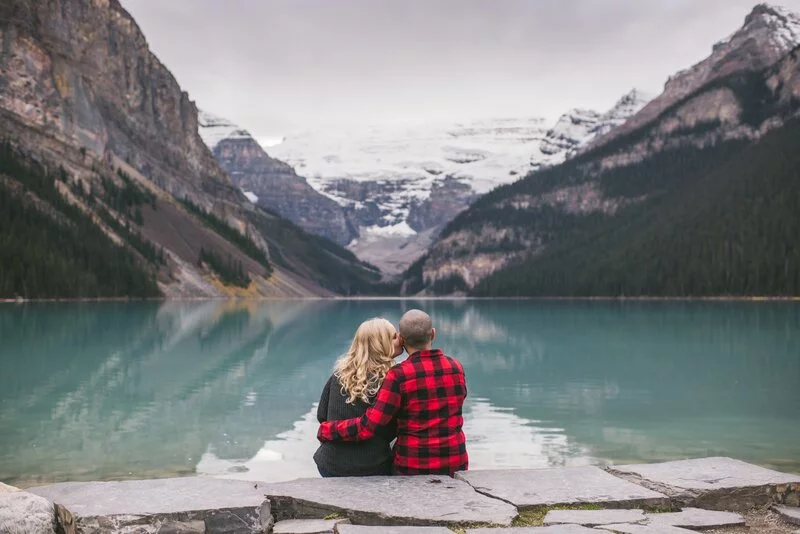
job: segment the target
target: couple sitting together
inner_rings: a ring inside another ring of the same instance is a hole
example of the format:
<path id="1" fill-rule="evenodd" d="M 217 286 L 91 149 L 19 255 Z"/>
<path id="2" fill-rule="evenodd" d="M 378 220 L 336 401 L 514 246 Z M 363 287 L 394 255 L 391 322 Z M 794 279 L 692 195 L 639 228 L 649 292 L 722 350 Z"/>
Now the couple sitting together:
<path id="1" fill-rule="evenodd" d="M 333 375 L 325 385 L 318 408 L 320 446 L 313 457 L 322 477 L 341 476 L 406 475 L 436 474 L 449 475 L 468 469 L 468 458 L 462 424 L 462 408 L 467 392 L 464 371 L 460 362 L 431 347 L 436 333 L 429 315 L 419 310 L 411 310 L 404 314 L 399 323 L 399 334 L 388 320 L 377 318 L 360 324 L 348 352 L 337 362 Z M 394 365 L 394 359 L 405 351 L 410 355 L 401 363 Z"/>

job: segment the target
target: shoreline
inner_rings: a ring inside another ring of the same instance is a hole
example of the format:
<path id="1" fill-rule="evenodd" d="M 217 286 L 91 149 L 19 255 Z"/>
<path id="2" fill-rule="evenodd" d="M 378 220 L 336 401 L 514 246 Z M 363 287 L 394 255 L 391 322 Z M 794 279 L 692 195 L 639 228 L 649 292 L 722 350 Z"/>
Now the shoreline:
<path id="1" fill-rule="evenodd" d="M 70 530 L 54 528 L 53 532 L 93 531 L 98 533 L 128 531 L 159 533 L 165 524 L 170 532 L 263 534 L 273 532 L 319 532 L 345 534 L 336 523 L 362 525 L 356 532 L 373 534 L 393 526 L 405 526 L 407 531 L 430 534 L 447 532 L 470 533 L 511 532 L 506 528 L 562 525 L 566 532 L 589 532 L 599 518 L 609 525 L 654 527 L 642 531 L 661 532 L 677 527 L 733 534 L 745 530 L 789 534 L 796 532 L 794 516 L 800 497 L 800 476 L 765 468 L 728 457 L 708 457 L 683 460 L 606 466 L 560 467 L 515 470 L 461 470 L 452 476 L 436 475 L 382 477 L 304 478 L 283 482 L 264 482 L 205 477 L 138 479 L 116 482 L 67 482 L 21 489 L 0 484 L 0 501 L 38 503 L 44 522 L 78 527 Z M 16 506 L 17 516 L 29 515 L 31 506 Z M 520 533 L 539 531 L 520 528 Z"/>
<path id="2" fill-rule="evenodd" d="M 211 297 L 160 298 L 106 297 L 18 299 L 0 298 L 0 304 L 57 303 L 154 302 L 272 302 L 289 301 L 446 301 L 526 301 L 599 302 L 762 302 L 785 302 L 800 303 L 800 296 L 701 296 L 697 297 L 663 296 L 616 297 L 606 296 L 581 297 L 551 296 L 529 297 L 485 297 L 451 296 L 335 296 L 333 297 L 263 297 L 257 298 Z"/>

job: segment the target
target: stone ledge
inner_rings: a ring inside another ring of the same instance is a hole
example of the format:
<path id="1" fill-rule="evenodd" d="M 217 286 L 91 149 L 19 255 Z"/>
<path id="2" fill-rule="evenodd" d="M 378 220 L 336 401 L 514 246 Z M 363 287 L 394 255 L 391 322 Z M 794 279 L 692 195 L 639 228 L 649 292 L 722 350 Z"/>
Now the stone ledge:
<path id="1" fill-rule="evenodd" d="M 114 482 L 58 484 L 31 489 L 29 494 L 7 486 L 0 486 L 0 505 L 21 494 L 42 497 L 49 518 L 62 512 L 71 520 L 68 509 L 76 514 L 82 532 L 102 533 L 119 531 L 146 534 L 210 534 L 217 532 L 249 534 L 262 533 L 272 528 L 274 519 L 323 519 L 333 513 L 357 526 L 385 532 L 394 527 L 432 527 L 471 528 L 470 532 L 518 533 L 585 532 L 585 527 L 565 522 L 573 521 L 607 530 L 613 519 L 623 532 L 682 532 L 683 528 L 742 525 L 740 515 L 688 509 L 687 501 L 700 508 L 740 510 L 758 502 L 793 502 L 800 484 L 800 476 L 780 473 L 727 458 L 710 458 L 648 465 L 618 466 L 606 471 L 596 467 L 462 472 L 454 478 L 437 476 L 304 479 L 277 484 L 199 477 Z M 604 509 L 631 514 L 630 518 L 620 516 L 599 521 L 559 518 L 564 512 L 551 513 L 547 520 L 566 523 L 547 527 L 511 527 L 516 517 L 523 521 L 550 507 L 567 505 L 585 509 L 573 512 L 587 517 Z M 684 510 L 676 513 L 641 514 L 641 510 L 617 510 L 649 508 Z M 793 515 L 798 508 L 776 506 L 777 513 Z M 356 528 L 352 533 L 367 532 L 364 528 Z"/>
<path id="2" fill-rule="evenodd" d="M 337 527 L 336 534 L 453 534 L 452 531 L 445 527 L 426 527 L 404 526 L 389 527 L 387 526 L 367 526 L 343 525 Z"/>
<path id="3" fill-rule="evenodd" d="M 680 512 L 657 514 L 649 514 L 647 524 L 654 527 L 670 526 L 691 529 L 706 529 L 745 526 L 745 519 L 737 513 L 722 511 L 715 511 L 692 508 L 684 508 Z"/>
<path id="4" fill-rule="evenodd" d="M 166 525 L 172 532 L 197 532 L 197 522 L 203 523 L 206 532 L 222 531 L 241 534 L 261 533 L 272 525 L 272 517 L 260 483 L 197 477 L 182 478 L 105 482 L 65 483 L 33 488 L 28 491 L 64 506 L 79 517 L 78 524 L 83 531 L 104 532 L 134 528 L 139 532 L 161 532 Z"/>
<path id="5" fill-rule="evenodd" d="M 282 521 L 275 523 L 272 530 L 273 534 L 333 534 L 335 529 L 340 525 L 349 523 L 349 520 L 343 519 L 293 519 Z"/>
<path id="6" fill-rule="evenodd" d="M 540 507 L 565 505 L 596 504 L 606 508 L 618 508 L 649 507 L 668 508 L 670 504 L 669 498 L 663 494 L 614 476 L 597 467 L 575 467 L 569 468 L 470 471 L 457 473 L 456 478 L 467 482 L 478 492 L 510 503 L 522 510 Z"/>
<path id="7" fill-rule="evenodd" d="M 673 526 L 664 525 L 658 526 L 654 526 L 635 524 L 615 524 L 613 525 L 605 525 L 599 528 L 611 532 L 615 532 L 625 534 L 693 534 L 695 531 Z"/>
<path id="8" fill-rule="evenodd" d="M 621 509 L 615 510 L 553 510 L 548 512 L 544 519 L 544 525 L 569 524 L 575 524 L 585 526 L 595 526 L 624 523 L 636 523 L 643 522 L 647 519 L 642 510 L 627 510 Z"/>
<path id="9" fill-rule="evenodd" d="M 725 510 L 744 511 L 751 508 L 775 503 L 797 506 L 800 495 L 800 475 L 791 475 L 771 470 L 726 457 L 712 457 L 660 463 L 616 466 L 609 468 L 609 472 L 668 496 L 678 505 L 715 510 Z"/>
<path id="10" fill-rule="evenodd" d="M 332 513 L 337 513 L 350 519 L 356 525 L 432 526 L 491 524 L 508 526 L 517 515 L 517 509 L 508 503 L 479 494 L 467 483 L 447 477 L 437 476 L 415 476 L 411 477 L 381 477 L 304 479 L 265 486 L 265 491 L 271 503 L 272 512 L 278 520 L 294 518 L 320 518 Z"/>
<path id="11" fill-rule="evenodd" d="M 786 521 L 792 524 L 796 525 L 800 525 L 800 508 L 795 507 L 779 506 L 773 506 L 772 509 L 782 518 Z"/>
<path id="12" fill-rule="evenodd" d="M 497 529 L 491 528 L 467 529 L 466 534 L 602 534 L 603 531 L 577 525 L 553 525 L 555 526 L 537 527 L 523 527 L 501 528 Z"/>

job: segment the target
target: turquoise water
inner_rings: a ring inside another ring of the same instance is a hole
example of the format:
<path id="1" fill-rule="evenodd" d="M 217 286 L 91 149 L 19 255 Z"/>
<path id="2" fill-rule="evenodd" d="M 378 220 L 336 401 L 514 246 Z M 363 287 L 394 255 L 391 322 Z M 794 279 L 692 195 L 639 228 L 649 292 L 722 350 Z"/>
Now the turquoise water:
<path id="1" fill-rule="evenodd" d="M 723 454 L 787 471 L 800 472 L 800 305 L 789 303 L 757 303 L 458 301 L 381 301 L 377 300 L 252 303 L 133 303 L 0 305 L 0 481 L 25 486 L 54 481 L 132 478 L 197 474 L 269 481 L 316 475 L 311 456 L 316 446 L 314 408 L 335 359 L 346 348 L 358 323 L 373 316 L 384 316 L 396 323 L 405 309 L 421 306 L 433 315 L 441 348 L 465 363 L 469 392 L 465 425 L 472 468 L 557 466 L 649 461 Z"/>

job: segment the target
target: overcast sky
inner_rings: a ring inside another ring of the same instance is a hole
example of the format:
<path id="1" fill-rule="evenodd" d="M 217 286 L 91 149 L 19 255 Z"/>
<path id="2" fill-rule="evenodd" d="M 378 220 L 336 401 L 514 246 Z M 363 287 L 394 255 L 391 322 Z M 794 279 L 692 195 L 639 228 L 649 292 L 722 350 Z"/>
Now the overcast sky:
<path id="1" fill-rule="evenodd" d="M 233 120 L 257 136 L 267 137 L 332 123 L 380 123 L 403 120 L 456 120 L 476 117 L 541 116 L 553 120 L 573 106 L 605 110 L 633 86 L 658 94 L 669 75 L 708 56 L 714 43 L 738 29 L 756 2 L 752 0 L 121 0 L 142 27 L 152 49 L 201 108 Z M 782 0 L 781 5 L 800 12 L 800 0 Z"/>

